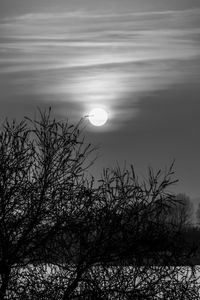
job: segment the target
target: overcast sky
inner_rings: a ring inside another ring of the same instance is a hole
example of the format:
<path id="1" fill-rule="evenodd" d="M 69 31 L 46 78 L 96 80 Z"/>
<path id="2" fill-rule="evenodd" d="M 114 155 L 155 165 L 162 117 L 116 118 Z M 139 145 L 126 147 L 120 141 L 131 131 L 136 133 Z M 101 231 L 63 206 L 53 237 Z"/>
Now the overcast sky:
<path id="1" fill-rule="evenodd" d="M 134 164 L 139 175 L 144 174 L 147 167 L 151 165 L 154 169 L 166 167 L 175 158 L 175 169 L 179 184 L 174 188 L 174 192 L 183 192 L 193 198 L 200 196 L 200 60 L 200 7 L 199 0 L 135 0 L 98 0 L 0 0 L 0 119 L 3 120 L 6 116 L 20 118 L 26 115 L 33 116 L 38 106 L 42 108 L 52 106 L 56 115 L 61 119 L 69 118 L 72 122 L 76 122 L 94 107 L 103 107 L 109 112 L 109 119 L 106 125 L 97 129 L 88 124 L 85 133 L 88 139 L 94 144 L 100 144 L 99 157 L 93 170 L 95 174 L 99 173 L 102 167 L 114 166 L 117 160 L 121 164 L 125 161 Z"/>

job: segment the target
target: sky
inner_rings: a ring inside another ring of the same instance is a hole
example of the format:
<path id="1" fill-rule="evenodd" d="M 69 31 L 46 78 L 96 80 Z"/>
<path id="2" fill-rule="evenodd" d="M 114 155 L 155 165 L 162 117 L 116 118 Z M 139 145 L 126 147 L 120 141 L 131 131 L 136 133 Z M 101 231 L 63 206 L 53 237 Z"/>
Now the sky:
<path id="1" fill-rule="evenodd" d="M 99 128 L 92 126 L 86 119 L 85 136 L 94 146 L 99 145 L 98 158 L 90 172 L 98 178 L 103 167 L 114 167 L 117 163 L 121 165 L 133 163 L 138 176 L 144 176 L 149 165 L 155 170 L 167 168 L 175 158 L 175 178 L 180 179 L 172 191 L 184 193 L 193 198 L 200 197 L 200 37 L 200 0 L 103 0 L 99 1 L 95 0 L 0 0 L 0 122 L 6 117 L 19 119 L 25 116 L 34 117 L 38 107 L 44 109 L 52 106 L 55 115 L 62 120 L 68 119 L 74 124 L 96 107 L 104 108 L 108 112 L 109 118 L 106 124 Z"/>

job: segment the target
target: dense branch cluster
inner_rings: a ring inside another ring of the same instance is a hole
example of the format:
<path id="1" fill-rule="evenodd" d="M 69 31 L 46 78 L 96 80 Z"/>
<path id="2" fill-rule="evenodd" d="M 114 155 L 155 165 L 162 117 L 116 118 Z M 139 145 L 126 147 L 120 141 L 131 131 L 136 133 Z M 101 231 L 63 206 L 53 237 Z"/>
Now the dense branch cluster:
<path id="1" fill-rule="evenodd" d="M 128 169 L 105 169 L 98 184 L 94 184 L 94 178 L 86 179 L 85 172 L 91 163 L 90 155 L 93 150 L 90 145 L 85 145 L 80 128 L 81 124 L 75 126 L 52 119 L 50 112 L 41 113 L 39 120 L 26 119 L 20 123 L 5 121 L 0 134 L 0 299 L 37 299 L 46 300 L 89 299 L 197 299 L 199 292 L 197 273 L 197 268 L 191 265 L 191 257 L 194 253 L 195 247 L 187 244 L 183 236 L 184 220 L 182 213 L 179 222 L 175 222 L 171 212 L 176 199 L 168 190 L 169 186 L 174 183 L 173 176 L 173 164 L 168 170 L 155 172 L 149 168 L 148 178 L 141 182 L 135 174 L 133 166 Z"/>

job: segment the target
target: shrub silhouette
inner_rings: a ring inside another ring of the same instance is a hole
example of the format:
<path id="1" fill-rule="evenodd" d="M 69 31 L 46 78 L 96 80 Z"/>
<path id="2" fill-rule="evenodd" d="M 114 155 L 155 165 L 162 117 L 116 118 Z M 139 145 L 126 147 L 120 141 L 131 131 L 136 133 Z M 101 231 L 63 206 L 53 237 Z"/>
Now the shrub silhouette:
<path id="1" fill-rule="evenodd" d="M 40 113 L 40 120 L 27 119 L 19 123 L 6 121 L 0 134 L 0 283 L 0 299 L 157 299 L 193 299 L 198 297 L 198 287 L 195 267 L 189 264 L 194 249 L 187 244 L 182 233 L 182 224 L 170 222 L 166 216 L 175 197 L 166 191 L 173 182 L 173 164 L 164 172 L 154 172 L 149 168 L 147 181 L 140 181 L 135 174 L 133 166 L 128 169 L 105 169 L 98 184 L 94 184 L 94 178 L 86 179 L 85 172 L 91 162 L 90 154 L 93 150 L 90 145 L 85 145 L 84 140 L 81 136 L 80 124 L 75 126 L 52 119 L 50 112 Z"/>

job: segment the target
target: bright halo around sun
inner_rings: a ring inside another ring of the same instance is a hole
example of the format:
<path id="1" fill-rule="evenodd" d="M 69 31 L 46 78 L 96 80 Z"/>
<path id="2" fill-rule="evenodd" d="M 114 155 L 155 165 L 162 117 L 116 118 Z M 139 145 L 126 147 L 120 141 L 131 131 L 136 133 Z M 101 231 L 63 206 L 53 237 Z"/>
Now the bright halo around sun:
<path id="1" fill-rule="evenodd" d="M 99 108 L 94 108 L 89 114 L 89 121 L 90 121 L 92 125 L 97 126 L 102 126 L 107 122 L 108 118 L 108 114 L 105 109 Z"/>

